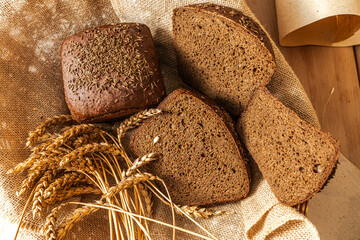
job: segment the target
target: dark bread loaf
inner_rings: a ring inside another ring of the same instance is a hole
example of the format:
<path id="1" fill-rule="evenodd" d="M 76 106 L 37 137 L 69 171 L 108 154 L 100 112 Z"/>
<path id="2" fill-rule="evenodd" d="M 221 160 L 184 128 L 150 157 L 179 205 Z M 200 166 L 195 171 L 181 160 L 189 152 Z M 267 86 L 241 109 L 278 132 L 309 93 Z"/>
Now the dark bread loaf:
<path id="1" fill-rule="evenodd" d="M 173 33 L 174 45 L 177 56 L 179 73 L 188 84 L 212 98 L 231 113 L 238 116 L 247 104 L 253 91 L 260 86 L 265 86 L 270 81 L 275 69 L 275 63 L 269 39 L 259 25 L 237 10 L 230 8 L 212 4 L 196 4 L 183 7 L 176 8 L 173 13 Z"/>
<path id="2" fill-rule="evenodd" d="M 336 166 L 338 157 L 340 152 L 340 144 L 329 134 L 321 131 L 302 119 L 294 112 L 285 106 L 278 100 L 264 87 L 255 91 L 246 109 L 239 120 L 238 126 L 247 148 L 279 201 L 287 205 L 293 205 L 301 203 L 309 199 L 322 188 Z"/>
<path id="3" fill-rule="evenodd" d="M 212 101 L 199 94 L 183 89 L 177 89 L 165 98 L 158 107 L 164 112 L 149 120 L 139 127 L 133 135 L 130 144 L 134 153 L 140 156 L 152 152 L 160 153 L 162 158 L 150 164 L 149 171 L 162 178 L 168 186 L 173 202 L 182 205 L 207 205 L 217 203 L 236 201 L 244 197 L 248 194 L 250 186 L 250 176 L 234 126 L 233 121 L 229 115 L 221 109 Z"/>
<path id="4" fill-rule="evenodd" d="M 66 101 L 71 113 L 78 122 L 95 122 L 112 120 L 129 115 L 140 110 L 157 105 L 165 95 L 164 85 L 150 30 L 146 25 L 133 23 L 123 23 L 118 25 L 100 26 L 80 32 L 66 39 L 62 46 L 61 53 L 63 78 Z"/>

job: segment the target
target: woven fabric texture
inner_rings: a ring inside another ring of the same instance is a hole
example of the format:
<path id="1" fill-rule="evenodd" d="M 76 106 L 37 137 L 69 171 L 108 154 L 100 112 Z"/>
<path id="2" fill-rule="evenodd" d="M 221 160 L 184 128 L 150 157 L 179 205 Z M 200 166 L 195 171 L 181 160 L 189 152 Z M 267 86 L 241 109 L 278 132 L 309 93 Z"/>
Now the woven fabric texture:
<path id="1" fill-rule="evenodd" d="M 185 0 L 181 1 L 163 0 L 159 1 L 105 0 L 85 0 L 73 1 L 67 0 L 53 1 L 49 0 L 17 1 L 0 1 L 0 210 L 0 215 L 14 222 L 18 220 L 27 197 L 17 198 L 15 193 L 25 175 L 5 175 L 7 170 L 25 159 L 29 153 L 25 146 L 25 140 L 29 131 L 33 129 L 47 117 L 68 113 L 64 98 L 62 82 L 60 58 L 60 47 L 63 40 L 74 33 L 94 26 L 122 22 L 138 22 L 148 24 L 154 37 L 168 93 L 183 85 L 176 71 L 176 60 L 172 45 L 171 18 L 174 7 L 205 1 L 195 1 Z M 292 208 L 281 205 L 276 199 L 260 173 L 254 165 L 255 173 L 252 180 L 252 187 L 250 196 L 240 202 L 218 206 L 214 208 L 236 213 L 207 219 L 198 221 L 220 239 L 319 239 L 316 229 L 309 220 Z M 268 87 L 272 93 L 304 119 L 313 124 L 319 126 L 316 114 L 299 81 L 274 43 L 272 41 L 277 65 L 277 70 Z M 108 239 L 107 212 L 99 211 L 78 224 L 68 235 L 66 239 Z M 213 2 L 239 9 L 249 16 L 256 19 L 242 0 L 214 0 Z M 171 230 L 153 224 L 153 239 L 171 239 Z M 170 223 L 169 209 L 155 202 L 155 217 Z M 37 229 L 43 225 L 43 219 L 33 220 L 29 213 L 25 218 L 25 226 Z M 192 230 L 198 231 L 196 227 L 185 219 L 178 217 L 177 225 Z M 37 234 L 25 232 L 18 239 L 38 239 Z M 178 233 L 178 239 L 193 239 L 188 235 Z M 68 208 L 61 213 L 61 219 L 74 209 Z"/>

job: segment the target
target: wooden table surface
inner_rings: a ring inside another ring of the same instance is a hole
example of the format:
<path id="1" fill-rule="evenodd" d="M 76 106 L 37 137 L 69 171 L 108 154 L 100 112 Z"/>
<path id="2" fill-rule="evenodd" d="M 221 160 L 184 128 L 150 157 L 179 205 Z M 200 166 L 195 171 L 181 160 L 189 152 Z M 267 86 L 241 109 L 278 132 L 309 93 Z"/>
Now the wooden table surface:
<path id="1" fill-rule="evenodd" d="M 277 44 L 288 62 L 298 76 L 316 111 L 323 130 L 330 133 L 341 142 L 341 153 L 360 169 L 360 89 L 359 85 L 360 77 L 360 46 L 352 47 L 344 47 L 340 48 L 316 46 L 290 47 L 283 47 L 279 46 L 279 42 L 276 15 L 275 0 L 247 0 L 247 4 Z M 332 89 L 334 90 L 331 96 Z"/>

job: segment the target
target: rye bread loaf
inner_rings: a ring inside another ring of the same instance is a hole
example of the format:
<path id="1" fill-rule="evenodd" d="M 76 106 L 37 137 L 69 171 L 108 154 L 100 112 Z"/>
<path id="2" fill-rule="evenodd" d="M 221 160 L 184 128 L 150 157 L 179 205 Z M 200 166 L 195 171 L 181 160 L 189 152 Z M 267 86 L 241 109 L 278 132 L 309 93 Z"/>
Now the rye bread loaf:
<path id="1" fill-rule="evenodd" d="M 139 127 L 132 136 L 130 146 L 134 153 L 139 156 L 152 152 L 160 153 L 162 158 L 151 163 L 148 170 L 163 179 L 167 185 L 174 203 L 182 205 L 206 205 L 239 200 L 248 194 L 250 186 L 250 177 L 246 161 L 235 130 L 233 121 L 229 115 L 217 106 L 214 102 L 200 94 L 183 89 L 178 89 L 165 98 L 158 107 L 163 112 L 149 120 Z"/>
<path id="2" fill-rule="evenodd" d="M 270 186 L 279 201 L 286 205 L 293 205 L 301 203 L 309 199 L 324 186 L 336 165 L 340 150 L 340 143 L 329 134 L 321 131 L 299 117 L 296 113 L 285 106 L 278 100 L 264 87 L 255 91 L 246 109 L 239 120 L 238 125 L 240 133 L 244 140 L 246 146 L 251 155 L 258 165 L 260 170 Z"/>
<path id="3" fill-rule="evenodd" d="M 165 89 L 150 30 L 146 25 L 133 23 L 122 23 L 117 25 L 109 25 L 92 28 L 78 33 L 66 39 L 63 44 L 61 50 L 63 80 L 66 100 L 71 113 L 78 122 L 96 122 L 112 120 L 129 115 L 143 109 L 155 106 L 165 97 Z"/>
<path id="4" fill-rule="evenodd" d="M 196 4 L 183 7 L 176 8 L 173 13 L 173 38 L 175 51 L 177 56 L 179 73 L 188 84 L 215 100 L 219 104 L 224 107 L 231 113 L 238 116 L 247 104 L 253 91 L 260 86 L 265 86 L 270 81 L 275 69 L 275 63 L 270 42 L 266 34 L 257 23 L 237 10 L 213 4 Z"/>

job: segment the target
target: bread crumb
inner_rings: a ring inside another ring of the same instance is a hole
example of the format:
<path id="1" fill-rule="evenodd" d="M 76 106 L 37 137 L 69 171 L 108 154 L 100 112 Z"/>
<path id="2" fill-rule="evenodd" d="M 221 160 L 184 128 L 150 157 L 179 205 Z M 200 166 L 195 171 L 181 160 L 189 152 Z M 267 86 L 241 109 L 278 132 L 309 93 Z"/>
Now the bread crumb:
<path id="1" fill-rule="evenodd" d="M 38 109 L 39 108 L 34 108 L 36 107 L 32 108 L 33 111 L 37 111 Z"/>

